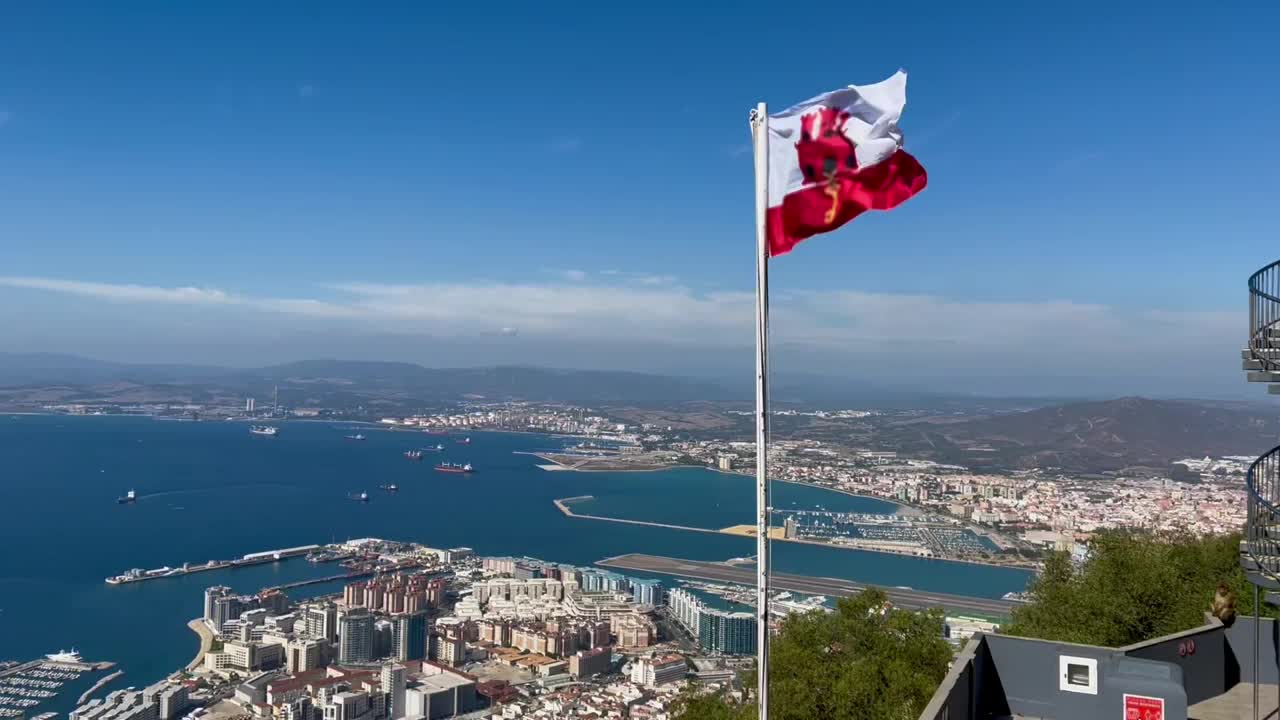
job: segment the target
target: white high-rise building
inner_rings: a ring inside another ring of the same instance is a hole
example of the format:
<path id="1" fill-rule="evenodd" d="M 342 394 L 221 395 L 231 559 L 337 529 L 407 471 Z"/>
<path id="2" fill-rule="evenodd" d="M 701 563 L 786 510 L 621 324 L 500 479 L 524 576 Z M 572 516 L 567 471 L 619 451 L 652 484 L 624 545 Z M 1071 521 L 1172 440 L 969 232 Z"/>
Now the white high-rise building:
<path id="1" fill-rule="evenodd" d="M 253 413 L 255 410 L 255 399 L 251 397 L 246 399 L 245 408 L 245 413 Z"/>
<path id="2" fill-rule="evenodd" d="M 337 641 L 337 608 L 332 602 L 308 606 L 305 610 L 303 618 L 303 623 L 306 634 L 314 638 L 327 640 L 331 643 Z"/>
<path id="3" fill-rule="evenodd" d="M 402 720 L 406 715 L 406 667 L 398 664 L 387 664 L 382 667 L 381 680 L 382 690 L 388 697 L 387 717 L 391 720 Z"/>

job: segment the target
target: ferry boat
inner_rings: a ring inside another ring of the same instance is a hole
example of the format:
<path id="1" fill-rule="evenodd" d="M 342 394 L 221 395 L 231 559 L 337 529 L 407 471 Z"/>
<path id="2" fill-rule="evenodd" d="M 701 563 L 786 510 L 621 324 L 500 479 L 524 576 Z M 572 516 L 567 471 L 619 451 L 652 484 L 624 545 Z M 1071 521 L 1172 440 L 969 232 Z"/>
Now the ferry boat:
<path id="1" fill-rule="evenodd" d="M 410 450 L 403 453 L 403 454 L 406 459 L 413 461 L 420 461 L 422 458 L 422 454 L 423 454 L 421 450 Z"/>
<path id="2" fill-rule="evenodd" d="M 462 464 L 444 462 L 435 466 L 434 469 L 439 472 L 454 473 L 461 473 L 468 474 L 474 472 L 474 468 L 470 463 Z"/>
<path id="3" fill-rule="evenodd" d="M 128 490 L 126 495 L 117 499 L 118 504 L 128 504 L 136 502 L 136 492 L 133 490 Z"/>
<path id="4" fill-rule="evenodd" d="M 366 440 L 366 436 L 362 434 L 356 434 L 354 435 L 349 435 L 345 436 L 345 439 L 353 441 L 362 441 Z"/>
<path id="5" fill-rule="evenodd" d="M 273 426 L 255 426 L 250 426 L 250 434 L 254 435 L 267 436 L 272 437 L 278 434 L 278 428 Z"/>
<path id="6" fill-rule="evenodd" d="M 64 650 L 60 650 L 56 653 L 46 654 L 46 659 L 52 662 L 63 663 L 82 663 L 81 654 L 73 647 L 70 651 Z"/>

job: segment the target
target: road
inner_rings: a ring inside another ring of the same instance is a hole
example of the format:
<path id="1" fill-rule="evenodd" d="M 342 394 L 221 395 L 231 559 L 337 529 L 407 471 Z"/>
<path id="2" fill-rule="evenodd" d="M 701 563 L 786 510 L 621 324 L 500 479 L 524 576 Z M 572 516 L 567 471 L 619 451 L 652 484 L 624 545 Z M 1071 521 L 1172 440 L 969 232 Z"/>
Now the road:
<path id="1" fill-rule="evenodd" d="M 755 568 L 744 568 L 717 563 L 697 561 L 641 554 L 630 554 L 600 560 L 597 565 L 619 569 L 653 572 L 708 581 L 754 586 L 756 581 Z M 1004 600 L 972 597 L 924 591 L 881 587 L 895 606 L 910 609 L 942 607 L 950 614 L 1007 617 L 1017 603 Z M 838 597 L 854 595 L 871 586 L 842 579 L 806 576 L 774 572 L 772 576 L 771 586 L 776 589 L 815 595 Z"/>

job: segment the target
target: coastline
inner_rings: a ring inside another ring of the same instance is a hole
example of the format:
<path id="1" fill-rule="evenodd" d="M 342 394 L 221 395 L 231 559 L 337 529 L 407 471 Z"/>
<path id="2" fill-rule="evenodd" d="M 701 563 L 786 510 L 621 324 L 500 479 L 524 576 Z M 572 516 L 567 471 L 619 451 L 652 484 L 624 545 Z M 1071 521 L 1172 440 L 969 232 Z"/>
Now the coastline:
<path id="1" fill-rule="evenodd" d="M 1036 572 L 1038 568 L 1032 565 L 1013 563 L 1002 563 L 965 558 L 942 557 L 895 550 L 879 547 L 864 547 L 797 538 L 786 538 L 781 535 L 783 528 L 779 526 L 770 526 L 769 535 L 771 540 L 851 551 L 871 552 L 929 560 L 1004 568 L 1013 568 Z M 739 525 L 721 529 L 703 528 L 656 522 L 577 513 L 568 504 L 574 501 L 594 499 L 592 495 L 556 499 L 552 502 L 565 516 L 576 519 L 584 519 L 695 532 L 743 537 L 755 537 L 754 527 Z"/>
<path id="2" fill-rule="evenodd" d="M 199 638 L 200 645 L 196 655 L 185 667 L 185 672 L 191 672 L 198 668 L 204 660 L 205 655 L 212 649 L 214 638 L 212 631 L 206 626 L 202 618 L 193 619 L 188 622 L 188 628 L 195 632 Z"/>
<path id="3" fill-rule="evenodd" d="M 549 457 L 550 453 L 527 452 L 522 454 L 532 455 L 550 464 L 561 466 L 559 471 L 592 473 L 613 472 L 655 472 L 664 470 L 686 468 L 699 469 L 729 475 L 735 475 L 748 479 L 753 479 L 753 475 L 745 471 L 733 470 L 723 470 L 716 467 L 681 463 L 652 468 L 648 467 L 631 469 L 594 469 L 577 467 L 565 464 Z M 836 492 L 847 496 L 873 500 L 895 506 L 894 515 L 915 516 L 926 514 L 922 508 L 895 500 L 874 495 L 793 480 L 775 479 L 772 481 Z"/>

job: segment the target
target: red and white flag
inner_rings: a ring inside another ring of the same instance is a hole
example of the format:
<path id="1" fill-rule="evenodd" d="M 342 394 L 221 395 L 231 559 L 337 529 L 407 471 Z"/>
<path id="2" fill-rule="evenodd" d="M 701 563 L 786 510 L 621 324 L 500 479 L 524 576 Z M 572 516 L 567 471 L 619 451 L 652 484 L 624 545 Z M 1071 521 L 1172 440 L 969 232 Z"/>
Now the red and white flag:
<path id="1" fill-rule="evenodd" d="M 927 174 L 917 160 L 902 149 L 902 134 L 897 125 L 906 101 L 906 74 L 900 71 L 884 81 L 868 86 L 854 86 L 820 95 L 769 117 L 769 160 L 767 234 L 770 257 L 786 253 L 803 240 L 814 235 L 836 229 L 866 210 L 890 210 L 922 190 L 927 185 Z"/>

